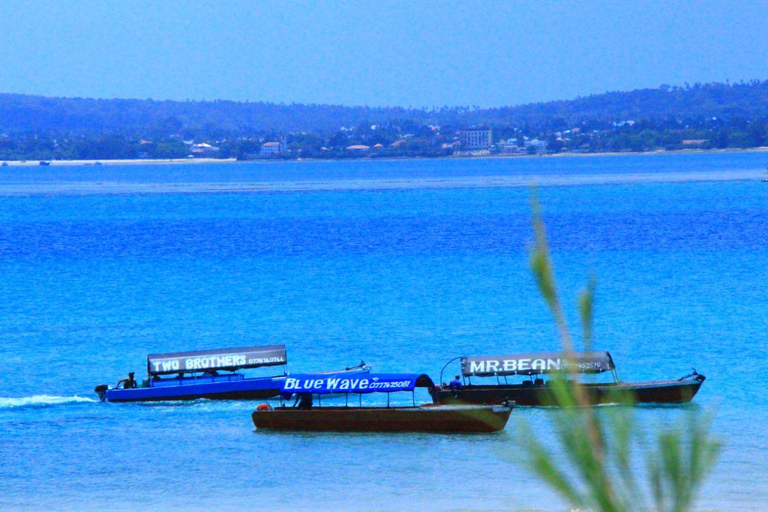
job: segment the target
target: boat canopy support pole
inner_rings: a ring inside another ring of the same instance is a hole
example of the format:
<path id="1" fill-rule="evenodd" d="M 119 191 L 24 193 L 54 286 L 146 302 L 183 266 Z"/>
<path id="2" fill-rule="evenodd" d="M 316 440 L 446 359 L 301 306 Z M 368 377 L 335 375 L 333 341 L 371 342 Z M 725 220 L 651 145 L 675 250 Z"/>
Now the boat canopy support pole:
<path id="1" fill-rule="evenodd" d="M 452 359 L 447 362 L 441 370 L 440 375 L 440 383 L 438 384 L 442 385 L 443 381 L 443 374 L 448 365 L 457 360 L 461 359 L 464 356 L 460 356 Z"/>

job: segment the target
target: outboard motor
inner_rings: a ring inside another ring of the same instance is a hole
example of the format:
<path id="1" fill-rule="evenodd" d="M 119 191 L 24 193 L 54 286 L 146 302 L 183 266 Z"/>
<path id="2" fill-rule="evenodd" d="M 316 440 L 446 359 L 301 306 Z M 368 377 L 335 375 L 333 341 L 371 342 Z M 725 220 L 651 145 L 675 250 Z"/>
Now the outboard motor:
<path id="1" fill-rule="evenodd" d="M 356 366 L 352 367 L 347 367 L 346 366 L 345 371 L 360 370 L 370 373 L 372 369 L 372 366 L 368 365 L 363 361 L 365 360 L 361 360 L 360 364 Z"/>
<path id="2" fill-rule="evenodd" d="M 98 394 L 99 400 L 103 402 L 106 401 L 107 391 L 109 389 L 108 385 L 104 384 L 102 384 L 95 387 L 94 391 Z"/>
<path id="3" fill-rule="evenodd" d="M 693 378 L 695 380 L 699 382 L 703 382 L 706 378 L 705 376 L 698 373 L 695 369 L 696 368 L 691 368 L 693 372 L 679 379 L 679 381 L 682 381 L 689 378 Z"/>

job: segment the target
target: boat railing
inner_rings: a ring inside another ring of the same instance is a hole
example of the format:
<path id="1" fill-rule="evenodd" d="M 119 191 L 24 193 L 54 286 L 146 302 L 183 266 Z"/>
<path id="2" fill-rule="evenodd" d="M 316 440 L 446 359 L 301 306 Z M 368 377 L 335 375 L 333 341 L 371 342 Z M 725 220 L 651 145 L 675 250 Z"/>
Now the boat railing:
<path id="1" fill-rule="evenodd" d="M 181 377 L 164 378 L 156 377 L 151 380 L 151 387 L 165 387 L 191 385 L 195 385 L 211 383 L 230 382 L 236 382 L 245 380 L 245 376 L 240 373 L 227 373 L 214 375 L 208 374 L 186 374 Z"/>
<path id="2" fill-rule="evenodd" d="M 358 399 L 357 408 L 363 408 L 362 399 L 363 394 L 351 392 L 338 393 L 344 395 L 345 399 L 344 408 L 350 408 L 350 403 L 349 399 L 350 395 L 357 395 Z M 283 395 L 279 395 L 279 408 L 289 408 L 296 407 L 295 402 L 293 406 L 288 405 L 289 400 L 284 400 Z M 323 408 L 322 403 L 322 394 L 309 393 L 317 400 L 317 408 Z M 385 392 L 387 399 L 386 408 L 390 408 L 391 404 L 390 395 L 399 391 L 394 391 L 390 392 Z M 416 407 L 415 394 L 415 390 L 407 391 L 411 396 L 412 407 Z M 393 407 L 404 407 L 404 405 L 396 404 Z"/>

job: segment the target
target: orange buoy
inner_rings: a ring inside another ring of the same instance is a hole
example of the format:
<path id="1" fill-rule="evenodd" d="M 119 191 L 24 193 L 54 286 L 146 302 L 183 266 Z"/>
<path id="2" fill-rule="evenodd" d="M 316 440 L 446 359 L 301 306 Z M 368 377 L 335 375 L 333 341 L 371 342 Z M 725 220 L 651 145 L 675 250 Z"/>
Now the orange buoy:
<path id="1" fill-rule="evenodd" d="M 257 411 L 268 411 L 273 409 L 271 405 L 267 403 L 262 403 L 257 406 Z"/>

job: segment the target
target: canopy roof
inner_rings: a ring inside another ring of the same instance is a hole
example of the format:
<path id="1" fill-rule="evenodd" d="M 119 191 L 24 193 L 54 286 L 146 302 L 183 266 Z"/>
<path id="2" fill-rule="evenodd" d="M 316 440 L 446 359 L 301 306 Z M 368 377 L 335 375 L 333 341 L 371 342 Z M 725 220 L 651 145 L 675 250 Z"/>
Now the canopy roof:
<path id="1" fill-rule="evenodd" d="M 284 395 L 289 395 L 293 393 L 309 393 L 320 394 L 343 393 L 353 393 L 360 394 L 364 393 L 385 392 L 412 391 L 417 387 L 428 387 L 433 386 L 433 382 L 427 375 L 421 374 L 358 373 L 356 374 L 340 374 L 332 375 L 310 374 L 302 374 L 290 375 L 285 378 L 280 391 Z"/>
<path id="2" fill-rule="evenodd" d="M 269 346 L 232 348 L 197 351 L 156 354 L 151 354 L 147 356 L 148 375 L 153 375 L 220 370 L 226 370 L 233 371 L 238 369 L 253 368 L 268 366 L 284 365 L 288 362 L 285 345 L 267 345 Z"/>
<path id="3" fill-rule="evenodd" d="M 498 356 L 465 356 L 461 358 L 462 372 L 463 376 L 484 376 L 529 375 L 564 372 L 589 373 L 600 373 L 616 369 L 609 352 L 580 352 L 574 353 L 574 357 L 569 359 L 561 351 L 552 353 L 534 353 Z"/>

